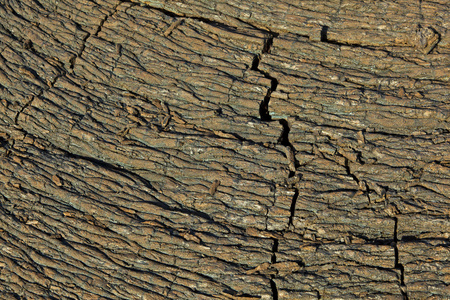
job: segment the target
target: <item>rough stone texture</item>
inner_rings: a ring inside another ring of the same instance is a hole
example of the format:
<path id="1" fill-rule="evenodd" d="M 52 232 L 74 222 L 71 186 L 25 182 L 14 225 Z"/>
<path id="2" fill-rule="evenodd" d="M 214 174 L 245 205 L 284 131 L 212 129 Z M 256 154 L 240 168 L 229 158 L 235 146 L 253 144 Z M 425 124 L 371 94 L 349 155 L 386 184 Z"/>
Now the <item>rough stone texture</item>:
<path id="1" fill-rule="evenodd" d="M 449 257 L 450 217 L 450 91 L 450 12 L 448 1 L 272 1 L 265 3 L 254 1 L 58 1 L 0 0 L 0 299 L 445 299 L 450 293 Z"/>

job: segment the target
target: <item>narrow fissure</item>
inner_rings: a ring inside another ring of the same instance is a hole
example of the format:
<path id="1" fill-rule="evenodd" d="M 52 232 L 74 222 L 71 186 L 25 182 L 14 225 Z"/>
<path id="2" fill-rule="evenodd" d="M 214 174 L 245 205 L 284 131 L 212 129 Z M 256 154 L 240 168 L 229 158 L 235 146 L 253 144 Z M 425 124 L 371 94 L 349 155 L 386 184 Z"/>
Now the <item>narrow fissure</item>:
<path id="1" fill-rule="evenodd" d="M 251 70 L 255 71 L 259 71 L 258 68 L 260 61 L 261 58 L 260 55 L 255 55 L 255 56 L 252 62 Z"/>
<path id="2" fill-rule="evenodd" d="M 296 203 L 299 195 L 299 192 L 297 188 L 295 188 L 295 192 L 293 197 L 290 209 L 290 213 L 288 225 L 288 228 L 294 228 L 293 221 L 295 214 Z"/>
<path id="3" fill-rule="evenodd" d="M 267 78 L 271 80 L 271 86 L 260 105 L 260 119 L 263 121 L 273 121 L 269 111 L 269 104 L 272 92 L 276 90 L 278 86 L 278 80 L 270 75 L 270 74 L 259 69 L 261 58 L 263 54 L 270 53 L 274 38 L 278 36 L 278 34 L 274 33 L 265 41 L 261 54 L 255 56 L 252 65 L 251 69 L 259 72 Z M 279 122 L 282 126 L 282 131 L 277 143 L 286 147 L 287 151 L 287 157 L 290 171 L 287 179 L 291 179 L 295 176 L 299 176 L 295 171 L 299 165 L 299 164 L 295 157 L 295 149 L 289 140 L 290 127 L 288 121 L 284 119 L 279 120 Z M 298 188 L 294 187 L 294 194 L 290 209 L 290 214 L 288 224 L 289 229 L 293 229 L 293 221 L 295 213 L 295 208 L 299 193 Z"/>
<path id="4" fill-rule="evenodd" d="M 18 121 L 20 114 L 22 114 L 25 109 L 32 103 L 35 98 L 35 96 L 30 95 L 29 101 L 27 101 L 17 113 L 15 116 L 14 120 L 14 124 L 20 126 L 18 123 Z M 40 97 L 44 91 L 41 89 L 36 97 Z"/>
<path id="5" fill-rule="evenodd" d="M 290 127 L 287 121 L 283 119 L 282 119 L 278 122 L 282 125 L 283 129 L 282 132 L 278 140 L 278 143 L 284 146 L 289 147 L 291 146 L 289 139 Z"/>
<path id="6" fill-rule="evenodd" d="M 276 284 L 273 279 L 273 277 L 270 281 L 270 283 L 272 291 L 273 296 L 273 300 L 278 300 L 278 291 L 276 285 Z"/>
<path id="7" fill-rule="evenodd" d="M 276 91 L 278 84 L 278 80 L 270 75 L 270 74 L 259 69 L 260 62 L 263 54 L 270 53 L 270 50 L 273 43 L 273 39 L 277 36 L 277 34 L 272 34 L 265 42 L 261 54 L 255 55 L 252 63 L 251 70 L 256 71 L 264 75 L 264 77 L 271 80 L 271 85 L 266 94 L 266 95 L 260 104 L 259 113 L 261 121 L 269 122 L 272 121 L 269 111 L 269 104 L 272 92 Z M 273 273 L 270 277 L 270 284 L 272 292 L 272 297 L 274 300 L 278 300 L 278 289 L 276 285 L 275 279 L 275 275 Z M 271 264 L 276 264 L 276 254 L 278 251 L 278 247 L 279 243 L 278 239 L 273 239 L 272 255 L 271 260 Z M 289 126 L 287 129 L 284 125 L 281 135 L 278 141 L 279 144 L 281 140 L 288 141 Z M 294 197 L 293 204 L 295 207 L 295 201 L 296 197 Z M 290 218 L 289 223 L 290 224 L 292 220 Z"/>
<path id="8" fill-rule="evenodd" d="M 261 54 L 255 55 L 252 63 L 251 70 L 256 71 L 264 75 L 264 77 L 271 80 L 271 86 L 268 90 L 262 102 L 261 102 L 259 110 L 260 118 L 263 121 L 272 121 L 269 111 L 269 104 L 271 95 L 276 89 L 278 85 L 278 80 L 270 75 L 270 74 L 259 69 L 259 65 L 263 54 L 270 53 L 271 45 L 272 47 L 274 37 L 278 36 L 278 34 L 273 34 L 265 40 Z"/>
<path id="9" fill-rule="evenodd" d="M 320 41 L 323 42 L 328 42 L 327 36 L 329 27 L 327 26 L 323 26 L 320 35 L 321 33 L 321 37 Z"/>
<path id="10" fill-rule="evenodd" d="M 279 242 L 278 239 L 274 238 L 273 241 L 274 243 L 272 248 L 272 252 L 271 263 L 276 263 L 276 254 L 278 251 Z"/>
<path id="11" fill-rule="evenodd" d="M 122 2 L 118 2 L 114 7 L 112 11 L 108 14 L 101 20 L 99 25 L 96 30 L 95 33 L 91 34 L 92 33 L 87 32 L 87 35 L 83 38 L 81 47 L 76 56 L 72 57 L 70 60 L 70 64 L 69 69 L 73 69 L 75 65 L 77 57 L 81 57 L 81 56 L 85 49 L 87 40 L 92 36 L 90 35 L 98 36 L 98 34 L 101 30 L 104 24 L 110 16 L 111 16 L 116 12 L 118 7 Z"/>
<path id="12" fill-rule="evenodd" d="M 270 53 L 271 48 L 273 44 L 273 39 L 278 36 L 278 34 L 274 34 L 274 32 L 265 42 L 264 46 L 262 50 L 262 54 L 269 53 Z"/>
<path id="13" fill-rule="evenodd" d="M 349 159 L 345 158 L 345 166 L 346 172 L 348 176 L 352 177 L 352 178 L 358 185 L 360 184 L 360 180 L 353 174 L 351 172 L 349 163 Z"/>
<path id="14" fill-rule="evenodd" d="M 283 130 L 281 135 L 278 141 L 278 143 L 286 147 L 288 152 L 288 161 L 290 170 L 289 174 L 288 179 L 292 178 L 296 176 L 299 177 L 295 170 L 299 167 L 299 163 L 295 156 L 296 151 L 289 139 L 290 128 L 289 124 L 287 120 L 282 119 L 278 121 L 283 126 Z M 294 184 L 293 189 L 294 187 L 294 194 L 291 205 L 290 210 L 290 214 L 288 224 L 288 229 L 293 229 L 293 222 L 295 214 L 296 203 L 299 196 L 299 192 L 298 188 Z"/>
<path id="15" fill-rule="evenodd" d="M 88 34 L 83 38 L 81 47 L 77 54 L 72 57 L 69 62 L 70 62 L 70 64 L 69 69 L 73 70 L 76 62 L 77 57 L 81 57 L 82 53 L 84 52 L 87 39 L 92 35 L 90 33 L 86 33 Z"/>
<path id="16" fill-rule="evenodd" d="M 271 121 L 272 119 L 269 112 L 269 104 L 271 95 L 273 91 L 275 91 L 278 84 L 278 81 L 274 78 L 272 78 L 268 76 L 265 77 L 272 79 L 271 80 L 271 88 L 268 90 L 266 95 L 260 105 L 259 114 L 260 112 L 260 117 L 262 121 Z"/>
<path id="17" fill-rule="evenodd" d="M 398 218 L 394 217 L 394 243 L 395 263 L 395 269 L 400 270 L 401 274 L 400 275 L 400 289 L 404 300 L 408 300 L 409 299 L 407 293 L 406 287 L 404 279 L 405 275 L 404 266 L 400 263 L 399 259 L 398 240 Z"/>
<path id="18" fill-rule="evenodd" d="M 40 97 L 43 95 L 44 91 L 46 91 L 52 88 L 55 84 L 58 79 L 66 74 L 65 70 L 60 67 L 54 66 L 57 70 L 59 73 L 52 79 L 40 78 L 40 77 L 36 72 L 32 72 L 35 77 L 42 79 L 42 81 L 47 83 L 47 86 L 43 88 L 39 89 L 39 91 L 35 96 L 31 95 L 28 96 L 28 100 L 21 108 L 16 114 L 14 118 L 14 124 L 19 126 L 18 121 L 19 117 L 27 107 L 31 105 L 31 104 L 35 99 Z M 23 45 L 24 49 L 29 51 L 33 53 L 37 56 L 43 59 L 45 59 L 43 56 L 34 49 L 34 46 L 31 40 L 27 40 L 22 43 L 24 44 Z"/>
<path id="19" fill-rule="evenodd" d="M 210 19 L 196 15 L 181 12 L 171 11 L 161 7 L 155 7 L 148 3 L 142 1 L 138 4 L 131 0 L 122 0 L 121 3 L 131 3 L 137 5 L 144 5 L 150 9 L 158 11 L 168 16 L 175 18 L 187 18 L 199 21 L 212 25 L 229 28 L 238 28 L 239 24 L 230 25 L 230 24 L 219 22 L 223 20 L 218 20 Z M 265 32 L 270 32 L 265 28 L 259 27 L 255 24 L 250 23 L 240 18 L 234 18 L 239 23 L 244 24 L 252 28 Z M 273 34 L 273 36 L 277 36 L 279 34 Z"/>
<path id="20" fill-rule="evenodd" d="M 272 291 L 273 298 L 274 300 L 278 300 L 278 290 L 275 281 L 274 282 L 275 275 L 271 275 L 270 278 L 270 283 Z M 272 253 L 271 262 L 272 264 L 276 263 L 276 254 L 278 251 L 279 242 L 278 239 L 274 238 L 273 241 Z"/>

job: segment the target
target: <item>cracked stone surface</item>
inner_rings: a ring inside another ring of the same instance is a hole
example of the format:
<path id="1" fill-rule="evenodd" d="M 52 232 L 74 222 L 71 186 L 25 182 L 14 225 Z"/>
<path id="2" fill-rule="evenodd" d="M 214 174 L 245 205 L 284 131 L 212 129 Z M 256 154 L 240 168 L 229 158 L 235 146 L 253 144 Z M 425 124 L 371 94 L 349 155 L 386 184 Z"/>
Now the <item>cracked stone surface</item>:
<path id="1" fill-rule="evenodd" d="M 450 9 L 447 1 L 283 1 L 113 1 L 0 0 L 0 299 L 443 299 L 450 294 L 450 122 Z"/>

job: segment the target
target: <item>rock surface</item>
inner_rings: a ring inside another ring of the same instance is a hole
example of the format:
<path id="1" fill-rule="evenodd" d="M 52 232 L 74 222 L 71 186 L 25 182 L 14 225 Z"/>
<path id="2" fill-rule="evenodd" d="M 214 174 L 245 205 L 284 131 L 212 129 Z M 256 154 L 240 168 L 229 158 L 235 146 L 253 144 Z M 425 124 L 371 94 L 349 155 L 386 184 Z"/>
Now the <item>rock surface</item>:
<path id="1" fill-rule="evenodd" d="M 106 0 L 60 1 L 0 0 L 0 295 L 2 299 L 443 299 L 450 294 L 450 116 L 450 9 L 447 1 L 269 1 L 172 1 L 144 0 L 138 2 Z"/>

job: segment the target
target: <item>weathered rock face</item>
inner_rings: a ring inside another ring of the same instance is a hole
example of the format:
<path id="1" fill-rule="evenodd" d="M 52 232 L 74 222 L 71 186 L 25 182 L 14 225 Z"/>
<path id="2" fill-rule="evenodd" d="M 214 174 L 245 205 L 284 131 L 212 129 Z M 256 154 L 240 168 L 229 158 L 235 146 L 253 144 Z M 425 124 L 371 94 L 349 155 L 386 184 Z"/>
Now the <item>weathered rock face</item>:
<path id="1" fill-rule="evenodd" d="M 0 295 L 5 299 L 361 299 L 441 299 L 450 294 L 449 234 L 450 200 L 449 110 L 450 106 L 450 9 L 447 1 L 376 1 L 303 1 L 299 3 L 243 1 L 41 1 L 0 1 L 0 265 Z"/>

